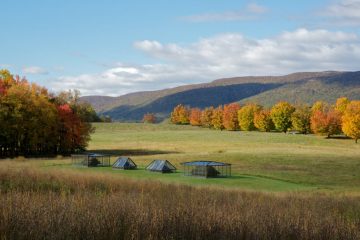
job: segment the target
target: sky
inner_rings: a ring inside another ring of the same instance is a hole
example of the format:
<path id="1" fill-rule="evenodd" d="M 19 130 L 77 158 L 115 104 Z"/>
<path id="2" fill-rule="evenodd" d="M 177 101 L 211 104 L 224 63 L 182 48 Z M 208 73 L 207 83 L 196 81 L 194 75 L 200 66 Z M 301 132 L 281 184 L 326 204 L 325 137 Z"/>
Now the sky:
<path id="1" fill-rule="evenodd" d="M 128 1 L 104 0 L 100 1 L 78 0 L 1 0 L 0 68 L 8 69 L 14 74 L 25 76 L 30 81 L 45 86 L 53 92 L 57 92 L 70 89 L 79 89 L 83 95 L 100 95 L 117 96 L 133 92 L 162 89 L 181 85 L 208 82 L 219 78 L 254 75 L 282 75 L 303 71 L 360 71 L 360 0 L 259 0 L 255 1 L 225 0 L 134 0 Z"/>

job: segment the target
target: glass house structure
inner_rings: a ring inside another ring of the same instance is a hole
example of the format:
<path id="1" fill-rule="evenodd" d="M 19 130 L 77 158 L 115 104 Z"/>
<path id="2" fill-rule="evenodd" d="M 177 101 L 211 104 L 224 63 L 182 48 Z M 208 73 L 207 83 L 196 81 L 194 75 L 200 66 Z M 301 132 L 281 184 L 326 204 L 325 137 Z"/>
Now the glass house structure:
<path id="1" fill-rule="evenodd" d="M 82 154 L 75 154 L 71 155 L 71 161 L 73 165 L 84 166 L 89 167 L 93 167 L 110 166 L 110 155 L 99 154 L 93 153 L 86 153 Z"/>
<path id="2" fill-rule="evenodd" d="M 169 161 L 165 160 L 153 160 L 146 168 L 146 170 L 155 172 L 168 173 L 172 173 L 176 171 L 176 169 Z"/>
<path id="3" fill-rule="evenodd" d="M 193 176 L 209 178 L 210 177 L 230 177 L 231 175 L 231 164 L 219 162 L 211 161 L 204 161 L 200 161 L 185 162 L 180 164 L 183 166 L 184 175 L 187 176 Z"/>
<path id="4" fill-rule="evenodd" d="M 128 170 L 132 170 L 137 168 L 137 166 L 131 158 L 127 157 L 119 157 L 112 166 L 112 168 L 119 169 Z"/>

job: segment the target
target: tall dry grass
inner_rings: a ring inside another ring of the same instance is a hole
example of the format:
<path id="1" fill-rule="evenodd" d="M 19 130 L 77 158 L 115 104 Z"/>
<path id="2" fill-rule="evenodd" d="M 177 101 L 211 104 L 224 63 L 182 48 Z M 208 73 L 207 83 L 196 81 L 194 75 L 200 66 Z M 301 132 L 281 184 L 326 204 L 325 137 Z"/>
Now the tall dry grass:
<path id="1" fill-rule="evenodd" d="M 0 239 L 360 239 L 360 196 L 336 196 L 312 193 L 272 194 L 171 185 L 156 182 L 134 181 L 102 175 L 92 176 L 88 174 L 57 171 L 46 172 L 34 169 L 14 168 L 4 165 L 0 170 Z"/>

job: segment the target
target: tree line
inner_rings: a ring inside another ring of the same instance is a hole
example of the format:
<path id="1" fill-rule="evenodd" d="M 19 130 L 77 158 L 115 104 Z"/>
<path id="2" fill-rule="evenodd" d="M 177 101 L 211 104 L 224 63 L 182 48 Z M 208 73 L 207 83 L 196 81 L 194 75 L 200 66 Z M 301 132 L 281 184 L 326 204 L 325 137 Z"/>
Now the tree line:
<path id="1" fill-rule="evenodd" d="M 324 101 L 317 101 L 311 106 L 304 104 L 299 104 L 293 105 L 284 101 L 279 102 L 268 109 L 258 104 L 250 103 L 242 106 L 237 103 L 233 103 L 222 106 L 214 107 L 208 107 L 204 109 L 194 108 L 190 108 L 181 104 L 177 105 L 173 110 L 171 114 L 171 122 L 175 124 L 189 124 L 193 126 L 200 126 L 214 129 L 223 130 L 236 131 L 240 130 L 245 131 L 253 131 L 255 130 L 267 132 L 275 130 L 280 131 L 285 133 L 291 130 L 304 134 L 312 133 L 329 137 L 333 135 L 342 133 L 349 137 L 354 138 L 356 143 L 360 136 L 360 101 L 357 100 L 351 101 L 345 97 L 337 99 L 336 103 L 332 105 Z"/>
<path id="2" fill-rule="evenodd" d="M 49 93 L 47 89 L 18 76 L 14 76 L 7 70 L 0 70 L 0 157 L 12 157 L 22 155 L 27 156 L 31 155 L 66 154 L 85 149 L 90 139 L 90 135 L 94 130 L 90 122 L 97 121 L 101 121 L 90 104 L 79 102 L 79 92 L 75 90 L 61 93 L 57 95 Z"/>

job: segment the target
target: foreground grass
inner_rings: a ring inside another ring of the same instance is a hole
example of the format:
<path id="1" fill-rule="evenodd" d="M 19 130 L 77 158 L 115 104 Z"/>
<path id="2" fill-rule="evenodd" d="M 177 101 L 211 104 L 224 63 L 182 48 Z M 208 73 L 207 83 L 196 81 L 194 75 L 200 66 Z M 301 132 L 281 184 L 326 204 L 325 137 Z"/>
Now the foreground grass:
<path id="1" fill-rule="evenodd" d="M 335 139 L 328 139 L 311 135 L 295 135 L 279 133 L 239 132 L 218 131 L 188 126 L 180 126 L 165 124 L 154 125 L 148 124 L 128 124 L 120 123 L 104 124 L 94 124 L 97 129 L 88 148 L 92 151 L 131 156 L 142 168 L 155 158 L 167 159 L 176 165 L 181 170 L 180 162 L 202 159 L 227 162 L 233 164 L 232 171 L 235 177 L 227 181 L 221 180 L 206 180 L 207 183 L 228 185 L 248 189 L 276 191 L 287 190 L 321 189 L 328 190 L 360 191 L 360 144 L 354 144 L 353 140 Z M 146 172 L 139 171 L 128 173 L 118 173 L 133 178 L 152 178 L 160 180 L 196 183 L 200 183 L 204 180 L 184 180 L 181 176 L 175 177 L 156 175 L 149 176 Z"/>
<path id="2" fill-rule="evenodd" d="M 98 172 L 89 173 L 64 169 L 52 169 L 42 171 L 28 162 L 0 162 L 0 239 L 360 239 L 360 197 L 355 194 L 336 195 L 320 193 L 259 193 L 236 190 L 224 190 L 204 187 L 200 188 L 149 181 L 138 181 Z"/>

